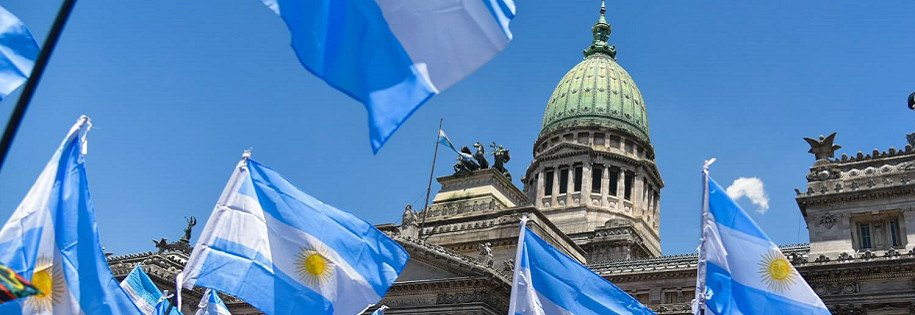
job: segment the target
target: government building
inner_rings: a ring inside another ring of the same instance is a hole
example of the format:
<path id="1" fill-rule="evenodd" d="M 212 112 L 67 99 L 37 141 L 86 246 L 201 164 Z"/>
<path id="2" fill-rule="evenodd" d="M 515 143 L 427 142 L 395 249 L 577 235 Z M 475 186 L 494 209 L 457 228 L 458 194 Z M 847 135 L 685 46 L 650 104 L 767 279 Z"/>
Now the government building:
<path id="1" fill-rule="evenodd" d="M 458 161 L 453 175 L 438 178 L 441 187 L 428 208 L 416 213 L 410 206 L 403 210 L 402 222 L 376 226 L 402 244 L 412 259 L 381 303 L 390 307 L 386 314 L 507 314 L 513 264 L 521 216 L 527 216 L 532 230 L 560 250 L 593 270 L 660 314 L 689 314 L 695 293 L 697 254 L 662 256 L 660 222 L 663 176 L 655 162 L 655 151 L 651 143 L 647 107 L 634 80 L 616 61 L 616 48 L 608 42 L 612 30 L 602 11 L 591 31 L 593 38 L 584 51 L 584 59 L 561 78 L 546 105 L 540 133 L 532 149 L 533 158 L 521 180 L 523 187 L 516 187 L 503 166 L 509 159 L 508 150 L 494 145 L 491 150 L 492 168 L 482 145 L 476 145 L 475 161 Z M 782 245 L 782 251 L 834 314 L 915 314 L 915 134 L 908 136 L 904 148 L 836 156 L 835 134 L 808 140 L 814 159 L 806 176 L 808 186 L 796 191 L 796 202 L 808 228 L 810 244 Z M 162 289 L 174 289 L 175 275 L 182 270 L 191 250 L 190 226 L 177 242 L 158 241 L 156 251 L 107 257 L 115 276 L 122 280 L 138 263 Z M 183 290 L 184 314 L 192 314 L 204 290 Z M 233 314 L 260 314 L 257 310 L 235 298 L 223 297 Z"/>

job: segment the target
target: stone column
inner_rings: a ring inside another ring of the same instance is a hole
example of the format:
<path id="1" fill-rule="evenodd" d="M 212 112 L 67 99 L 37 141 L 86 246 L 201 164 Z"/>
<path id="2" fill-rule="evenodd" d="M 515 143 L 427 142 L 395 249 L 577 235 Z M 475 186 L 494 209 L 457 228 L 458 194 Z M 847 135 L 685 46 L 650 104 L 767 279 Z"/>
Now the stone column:
<path id="1" fill-rule="evenodd" d="M 536 199 L 534 200 L 534 204 L 543 207 L 542 201 L 545 194 L 545 179 L 544 179 L 546 172 L 546 168 L 541 167 L 538 173 L 535 175 L 537 179 L 537 183 L 535 187 L 536 190 L 534 194 Z"/>
<path id="2" fill-rule="evenodd" d="M 601 182 L 602 183 L 601 188 L 601 205 L 603 206 L 608 204 L 609 184 L 609 172 L 610 168 L 606 166 L 603 167 Z"/>
<path id="3" fill-rule="evenodd" d="M 582 205 L 591 205 L 592 175 L 593 166 L 590 162 L 582 164 L 582 184 L 581 191 Z"/>
<path id="4" fill-rule="evenodd" d="M 616 196 L 620 201 L 624 200 L 625 184 L 625 173 L 626 173 L 625 169 L 618 169 L 617 190 Z"/>
<path id="5" fill-rule="evenodd" d="M 643 199 L 644 195 L 643 190 L 644 185 L 643 181 L 637 172 L 633 181 L 633 191 L 632 195 L 633 209 L 634 215 L 638 210 L 638 215 L 644 216 L 645 203 Z"/>
<path id="6" fill-rule="evenodd" d="M 567 171 L 568 169 L 567 176 L 567 184 L 566 205 L 569 206 L 573 205 L 573 201 L 574 187 L 574 174 L 575 168 L 574 162 L 568 165 Z"/>
<path id="7" fill-rule="evenodd" d="M 555 207 L 556 206 L 558 205 L 559 185 L 560 179 L 559 180 L 560 174 L 561 176 L 560 171 L 561 165 L 556 165 L 558 166 L 554 166 L 553 171 L 554 176 L 552 185 L 553 187 L 551 199 L 551 205 Z"/>

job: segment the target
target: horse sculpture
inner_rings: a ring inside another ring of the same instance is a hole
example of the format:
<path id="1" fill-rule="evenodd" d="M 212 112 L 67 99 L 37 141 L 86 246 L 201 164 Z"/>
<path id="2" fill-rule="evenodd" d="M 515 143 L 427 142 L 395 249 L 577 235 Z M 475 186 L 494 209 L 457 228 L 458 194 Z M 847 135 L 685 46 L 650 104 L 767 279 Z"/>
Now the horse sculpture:
<path id="1" fill-rule="evenodd" d="M 510 161 L 510 154 L 509 150 L 505 149 L 501 145 L 497 145 L 494 141 L 490 146 L 493 150 L 492 155 L 493 153 L 494 158 L 493 169 L 495 169 L 508 179 L 510 180 L 512 179 L 511 175 L 508 170 L 503 165 L 509 161 Z"/>

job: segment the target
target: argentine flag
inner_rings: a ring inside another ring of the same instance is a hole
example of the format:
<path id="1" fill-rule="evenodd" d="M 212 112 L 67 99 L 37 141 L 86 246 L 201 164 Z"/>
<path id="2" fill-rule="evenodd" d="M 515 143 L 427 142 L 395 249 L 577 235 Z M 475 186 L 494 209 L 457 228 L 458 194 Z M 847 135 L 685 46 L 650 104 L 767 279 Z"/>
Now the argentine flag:
<path id="1" fill-rule="evenodd" d="M 0 304 L 0 314 L 141 314 L 139 310 L 112 275 L 99 243 L 94 210 L 89 194 L 86 170 L 84 162 L 86 147 L 85 134 L 91 125 L 88 117 L 83 116 L 70 130 L 66 137 L 10 219 L 0 230 L 0 262 L 29 280 L 42 293 L 25 299 Z"/>
<path id="2" fill-rule="evenodd" d="M 211 289 L 207 289 L 204 294 L 198 305 L 198 309 L 195 315 L 231 315 L 227 307 L 222 300 L 218 295 L 217 292 Z"/>
<path id="3" fill-rule="evenodd" d="M 261 0 L 269 8 L 282 17 L 291 33 L 293 47 L 301 63 L 311 72 L 335 88 L 363 103 L 368 112 L 370 138 L 373 149 L 376 153 L 405 120 L 431 97 L 462 80 L 503 50 L 512 37 L 508 24 L 515 15 L 514 0 L 427 0 L 415 1 L 393 0 Z"/>
<path id="4" fill-rule="evenodd" d="M 470 161 L 474 161 L 474 157 L 472 155 L 459 151 L 455 146 L 447 135 L 443 130 L 439 129 L 439 144 L 445 146 L 449 148 L 460 156 L 463 160 Z"/>
<path id="5" fill-rule="evenodd" d="M 137 264 L 133 270 L 121 281 L 120 285 L 133 301 L 138 308 L 145 314 L 150 315 L 157 315 L 161 313 L 165 313 L 165 310 L 159 311 L 159 309 L 168 307 L 168 303 L 167 299 L 163 299 L 163 293 L 153 282 L 143 270 L 141 265 Z M 177 308 L 173 308 L 170 314 L 175 315 L 180 315 L 181 313 Z"/>
<path id="6" fill-rule="evenodd" d="M 0 100 L 4 99 L 11 93 L 25 82 L 29 77 L 40 50 L 38 45 L 28 29 L 20 19 L 0 5 Z"/>
<path id="7" fill-rule="evenodd" d="M 611 283 L 550 245 L 526 227 L 527 218 L 522 218 L 515 264 L 509 310 L 508 315 L 551 315 L 624 314 L 654 314 L 652 311 Z"/>
<path id="8" fill-rule="evenodd" d="M 796 314 L 830 314 L 825 305 L 777 247 L 755 223 L 727 194 L 725 190 L 709 177 L 705 169 L 706 191 L 703 220 L 703 239 L 700 247 L 697 288 L 698 314 L 703 314 L 699 308 L 704 308 L 707 314 L 769 314 L 773 315 Z"/>
<path id="9" fill-rule="evenodd" d="M 302 192 L 273 170 L 248 158 L 247 154 L 234 171 L 207 223 L 183 272 L 184 287 L 203 286 L 240 298 L 267 314 L 357 314 L 379 301 L 406 265 L 408 253 L 396 242 L 368 223 L 347 212 L 334 208 Z"/>

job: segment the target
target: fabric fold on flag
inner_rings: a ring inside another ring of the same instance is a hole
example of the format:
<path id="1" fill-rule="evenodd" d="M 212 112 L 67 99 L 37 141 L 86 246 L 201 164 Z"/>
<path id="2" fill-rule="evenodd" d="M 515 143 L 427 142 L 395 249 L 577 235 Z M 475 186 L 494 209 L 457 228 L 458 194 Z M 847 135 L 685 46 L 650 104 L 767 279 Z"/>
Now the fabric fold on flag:
<path id="1" fill-rule="evenodd" d="M 408 259 L 407 252 L 396 242 L 370 224 L 347 212 L 334 208 L 302 192 L 273 170 L 245 157 L 235 169 L 225 189 L 201 234 L 183 273 L 184 287 L 191 288 L 196 285 L 213 289 L 240 298 L 267 314 L 355 314 L 378 302 L 404 268 Z"/>
<path id="2" fill-rule="evenodd" d="M 91 125 L 88 117 L 83 116 L 73 127 L 7 223 L 0 230 L 0 262 L 23 275 L 39 289 L 42 293 L 22 300 L 0 304 L 0 314 L 140 314 L 140 311 L 115 279 L 111 272 L 99 242 L 94 211 L 89 192 L 85 164 L 86 144 L 85 135 Z"/>
<path id="3" fill-rule="evenodd" d="M 227 307 L 222 300 L 218 295 L 216 291 L 208 288 L 205 292 L 203 297 L 198 305 L 198 309 L 195 315 L 231 315 Z"/>
<path id="4" fill-rule="evenodd" d="M 507 26 L 516 13 L 513 0 L 462 0 L 428 1 L 374 0 L 260 0 L 284 20 L 291 34 L 293 48 L 301 64 L 311 72 L 335 88 L 361 102 L 368 111 L 370 139 L 375 154 L 399 127 L 428 99 L 471 74 L 505 48 L 513 36 Z"/>
<path id="5" fill-rule="evenodd" d="M 39 53 L 39 46 L 26 26 L 19 18 L 1 6 L 0 7 L 0 102 L 4 99 L 28 79 Z"/>
<path id="6" fill-rule="evenodd" d="M 524 315 L 533 314 L 574 314 L 578 315 L 597 314 L 654 314 L 653 312 L 623 291 L 605 279 L 553 247 L 526 227 L 527 219 L 523 218 L 521 222 L 509 309 L 509 315 L 520 314 Z"/>
<path id="7" fill-rule="evenodd" d="M 706 200 L 703 211 L 703 238 L 700 248 L 697 290 L 698 306 L 705 309 L 706 314 L 830 314 L 825 305 L 780 250 L 744 211 L 729 197 L 724 189 L 708 176 L 704 170 Z M 694 312 L 698 314 L 703 311 L 697 308 Z"/>

